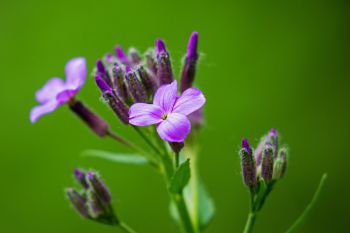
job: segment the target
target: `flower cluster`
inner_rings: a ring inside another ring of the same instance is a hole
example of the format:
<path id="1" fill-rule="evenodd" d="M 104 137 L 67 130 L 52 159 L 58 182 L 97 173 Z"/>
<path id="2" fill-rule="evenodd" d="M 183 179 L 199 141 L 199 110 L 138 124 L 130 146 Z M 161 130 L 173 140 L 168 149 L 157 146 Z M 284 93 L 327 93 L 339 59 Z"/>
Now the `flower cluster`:
<path id="1" fill-rule="evenodd" d="M 111 196 L 110 192 L 108 188 L 98 174 L 92 171 L 86 173 L 79 169 L 75 169 L 74 174 L 75 178 L 82 188 L 79 192 L 73 188 L 67 188 L 66 191 L 68 197 L 71 203 L 76 210 L 82 217 L 98 221 L 107 224 L 112 225 L 116 225 L 120 223 L 114 212 L 111 205 Z"/>
<path id="2" fill-rule="evenodd" d="M 242 149 L 240 150 L 242 173 L 244 183 L 249 187 L 253 188 L 257 186 L 262 179 L 265 183 L 270 183 L 275 181 L 283 177 L 286 171 L 287 165 L 287 150 L 285 146 L 279 149 L 278 140 L 278 135 L 277 131 L 273 127 L 268 134 L 262 137 L 259 144 L 255 150 L 253 151 L 249 144 L 247 139 L 245 137 L 242 141 Z"/>

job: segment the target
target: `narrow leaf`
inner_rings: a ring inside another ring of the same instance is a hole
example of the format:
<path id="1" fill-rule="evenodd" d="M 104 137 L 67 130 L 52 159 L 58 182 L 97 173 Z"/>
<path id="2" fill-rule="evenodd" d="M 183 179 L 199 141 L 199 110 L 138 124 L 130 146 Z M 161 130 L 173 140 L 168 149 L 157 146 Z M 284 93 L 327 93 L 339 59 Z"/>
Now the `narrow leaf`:
<path id="1" fill-rule="evenodd" d="M 144 165 L 148 163 L 148 161 L 143 157 L 139 155 L 135 154 L 123 154 L 110 152 L 98 150 L 85 150 L 82 155 L 84 156 L 95 157 L 105 159 L 113 162 L 127 164 L 140 165 Z"/>
<path id="2" fill-rule="evenodd" d="M 179 166 L 179 167 L 175 172 L 175 173 L 171 179 L 169 187 L 169 191 L 176 194 L 177 193 L 181 193 L 185 186 L 186 186 L 190 179 L 190 166 L 189 159 L 188 159 L 183 163 Z"/>

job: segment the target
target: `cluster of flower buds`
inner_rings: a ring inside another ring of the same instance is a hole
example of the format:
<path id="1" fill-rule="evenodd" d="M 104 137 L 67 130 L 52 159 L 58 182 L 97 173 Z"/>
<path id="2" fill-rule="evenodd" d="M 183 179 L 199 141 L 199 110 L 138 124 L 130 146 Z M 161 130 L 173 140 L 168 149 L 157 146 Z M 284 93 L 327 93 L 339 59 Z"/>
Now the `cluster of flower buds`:
<path id="1" fill-rule="evenodd" d="M 73 188 L 67 188 L 66 191 L 68 197 L 73 206 L 80 215 L 85 218 L 94 220 L 103 223 L 111 225 L 118 225 L 119 221 L 115 214 L 111 205 L 111 196 L 110 192 L 108 188 L 96 172 L 90 171 L 86 173 L 79 169 L 75 169 L 74 174 L 75 178 L 82 188 L 79 192 Z"/>
<path id="2" fill-rule="evenodd" d="M 242 141 L 242 147 L 240 151 L 242 173 L 244 184 L 251 188 L 255 187 L 258 183 L 260 179 L 263 179 L 266 183 L 270 183 L 279 179 L 283 177 L 286 171 L 287 165 L 287 150 L 285 146 L 279 149 L 278 144 L 278 134 L 275 128 L 272 128 L 269 133 L 262 138 L 257 148 L 253 151 L 250 146 L 247 139 L 245 137 Z"/>
<path id="3" fill-rule="evenodd" d="M 102 59 L 98 59 L 96 63 L 95 74 L 95 80 L 102 93 L 103 98 L 121 121 L 125 124 L 129 124 L 128 112 L 131 105 L 135 103 L 151 103 L 154 95 L 159 86 L 172 83 L 175 80 L 171 62 L 170 55 L 163 40 L 159 39 L 156 42 L 155 48 L 151 48 L 147 50 L 144 56 L 141 56 L 139 52 L 134 48 L 129 48 L 127 55 L 120 46 L 116 46 L 114 55 L 109 53 Z M 198 32 L 193 32 L 189 40 L 188 47 L 181 75 L 181 92 L 183 92 L 192 86 L 195 76 L 198 57 L 197 49 L 198 41 Z M 200 109 L 189 117 L 193 123 L 202 123 L 202 117 Z"/>

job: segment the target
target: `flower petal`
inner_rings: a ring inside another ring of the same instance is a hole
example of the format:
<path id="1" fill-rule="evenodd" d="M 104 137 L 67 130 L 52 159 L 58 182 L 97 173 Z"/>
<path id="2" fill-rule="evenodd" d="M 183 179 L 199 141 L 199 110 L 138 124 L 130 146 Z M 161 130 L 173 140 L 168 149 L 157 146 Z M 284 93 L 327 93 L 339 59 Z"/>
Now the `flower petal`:
<path id="1" fill-rule="evenodd" d="M 195 88 L 189 88 L 178 98 L 174 106 L 173 111 L 175 113 L 179 113 L 184 115 L 188 115 L 197 110 L 201 108 L 204 104 L 206 100 L 204 96 L 201 91 Z"/>
<path id="2" fill-rule="evenodd" d="M 191 128 L 191 126 L 190 122 L 186 116 L 181 114 L 176 113 L 172 113 L 168 115 L 166 119 L 157 126 L 157 131 L 159 135 L 163 140 L 171 142 L 180 142 L 184 141 L 186 137 L 189 133 Z"/>
<path id="3" fill-rule="evenodd" d="M 59 104 L 63 104 L 68 102 L 71 98 L 75 96 L 79 90 L 77 89 L 73 90 L 75 89 L 68 89 L 66 90 L 65 90 L 57 94 L 56 99 Z"/>
<path id="4" fill-rule="evenodd" d="M 66 88 L 64 81 L 62 79 L 58 78 L 55 77 L 55 78 L 50 79 L 41 89 L 36 92 L 35 96 L 38 102 L 42 104 L 43 104 L 50 101 L 55 99 L 57 94 Z"/>
<path id="5" fill-rule="evenodd" d="M 136 103 L 131 106 L 129 110 L 129 123 L 133 125 L 140 126 L 145 126 L 153 124 L 156 124 L 162 121 L 162 117 L 163 113 L 162 109 L 159 106 L 151 104 L 140 103 Z"/>
<path id="6" fill-rule="evenodd" d="M 66 64 L 65 71 L 66 75 L 67 85 L 68 86 L 73 89 L 80 89 L 85 82 L 87 73 L 86 61 L 85 58 L 73 58 Z"/>
<path id="7" fill-rule="evenodd" d="M 51 101 L 46 103 L 42 105 L 34 107 L 31 111 L 30 115 L 30 119 L 32 123 L 35 123 L 41 116 L 54 111 L 57 107 L 61 105 L 61 104 L 54 100 Z"/>
<path id="8" fill-rule="evenodd" d="M 163 86 L 159 87 L 155 94 L 153 102 L 153 104 L 160 106 L 163 110 L 165 112 L 171 112 L 172 109 L 177 98 L 177 84 L 176 80 L 171 83 L 166 85 L 161 85 Z"/>

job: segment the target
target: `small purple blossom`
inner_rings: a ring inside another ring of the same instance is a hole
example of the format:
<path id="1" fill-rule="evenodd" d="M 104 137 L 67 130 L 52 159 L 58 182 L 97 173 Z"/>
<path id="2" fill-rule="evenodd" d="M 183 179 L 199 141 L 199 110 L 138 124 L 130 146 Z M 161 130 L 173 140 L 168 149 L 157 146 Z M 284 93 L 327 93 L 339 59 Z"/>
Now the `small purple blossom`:
<path id="1" fill-rule="evenodd" d="M 195 88 L 190 88 L 183 92 L 181 96 L 177 96 L 177 82 L 174 81 L 170 84 L 161 86 L 156 92 L 153 100 L 153 104 L 137 103 L 131 106 L 129 112 L 129 123 L 138 126 L 146 126 L 154 124 L 157 124 L 157 131 L 159 135 L 163 140 L 171 142 L 183 142 L 187 135 L 189 134 L 191 126 L 190 122 L 187 116 L 203 106 L 205 102 L 205 98 L 201 91 Z"/>
<path id="2" fill-rule="evenodd" d="M 86 62 L 84 58 L 73 58 L 66 64 L 65 71 L 66 77 L 66 81 L 63 81 L 62 79 L 55 77 L 51 79 L 39 90 L 35 93 L 36 99 L 40 105 L 35 107 L 31 110 L 30 117 L 31 122 L 35 123 L 41 116 L 54 111 L 57 107 L 70 101 L 79 91 L 84 84 L 86 79 L 87 70 L 86 66 Z"/>

